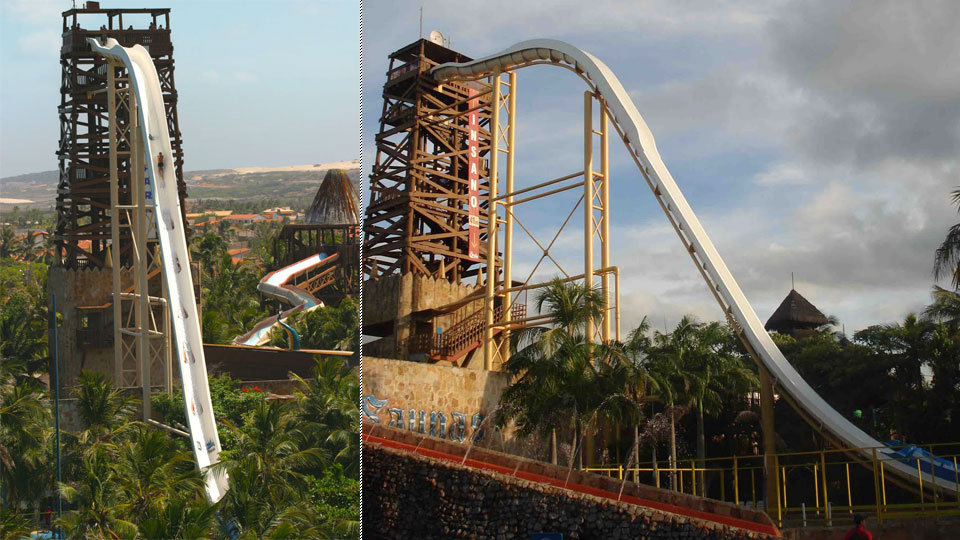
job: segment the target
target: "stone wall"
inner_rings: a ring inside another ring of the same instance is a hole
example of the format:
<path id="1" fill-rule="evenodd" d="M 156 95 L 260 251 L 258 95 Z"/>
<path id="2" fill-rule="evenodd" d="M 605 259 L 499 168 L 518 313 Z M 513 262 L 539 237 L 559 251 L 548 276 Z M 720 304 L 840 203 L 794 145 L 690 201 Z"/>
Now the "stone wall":
<path id="1" fill-rule="evenodd" d="M 462 285 L 443 280 L 417 274 L 394 274 L 364 281 L 364 334 L 382 336 L 380 340 L 364 345 L 365 351 L 372 355 L 393 358 L 407 358 L 407 352 L 404 345 L 416 323 L 414 314 L 421 311 L 437 308 L 453 303 L 478 290 L 477 285 Z"/>
<path id="2" fill-rule="evenodd" d="M 362 361 L 362 391 L 366 411 L 371 413 L 384 425 L 400 425 L 405 428 L 429 434 L 431 413 L 443 413 L 446 428 L 443 435 L 448 438 L 450 429 L 455 427 L 455 413 L 464 415 L 465 430 L 463 436 L 468 439 L 475 430 L 474 421 L 475 415 L 480 415 L 476 422 L 481 422 L 495 411 L 501 394 L 510 384 L 510 376 L 506 373 L 461 368 L 447 364 L 431 364 L 365 356 Z M 500 442 L 499 437 L 495 437 L 490 429 L 486 443 Z M 410 412 L 414 412 L 414 426 L 410 425 Z M 435 419 L 433 428 L 439 429 L 439 419 Z M 421 410 L 424 423 L 421 425 Z"/>
<path id="3" fill-rule="evenodd" d="M 88 354 L 76 344 L 79 319 L 76 308 L 82 306 L 99 306 L 112 302 L 112 268 L 90 268 L 79 270 L 70 270 L 60 267 L 51 267 L 48 272 L 48 295 L 56 294 L 57 311 L 62 314 L 62 323 L 58 329 L 59 355 L 61 385 L 72 386 L 82 369 L 90 369 L 103 370 L 110 378 L 114 376 L 112 348 L 108 351 L 110 358 L 106 362 L 102 357 L 104 351 L 95 351 Z M 133 284 L 130 268 L 122 268 L 121 273 L 121 287 L 126 288 Z M 52 332 L 50 338 L 50 346 L 53 350 Z"/>
<path id="4" fill-rule="evenodd" d="M 729 525 L 750 520 L 754 528 L 777 532 L 768 519 L 759 513 L 722 503 L 643 486 L 638 488 L 649 498 L 663 496 L 662 504 L 686 505 L 687 513 L 676 513 L 616 500 L 618 482 L 598 476 L 574 472 L 570 485 L 580 482 L 598 486 L 593 495 L 516 477 L 516 471 L 534 467 L 542 473 L 551 466 L 543 466 L 501 454 L 493 458 L 501 470 L 514 471 L 514 476 L 477 467 L 467 460 L 436 458 L 367 441 L 363 450 L 363 520 L 365 534 L 398 540 L 420 538 L 526 539 L 536 532 L 562 532 L 565 539 L 682 539 L 756 539 L 774 536 Z M 416 447 L 410 440 L 408 446 L 427 453 L 442 449 L 451 451 L 451 443 L 422 437 Z M 465 456 L 485 463 L 493 453 L 475 449 Z M 381 427 L 368 430 L 372 434 L 394 436 Z M 706 516 L 706 511 L 724 521 L 714 521 L 691 516 Z M 631 493 L 639 486 L 628 484 L 624 494 Z"/>

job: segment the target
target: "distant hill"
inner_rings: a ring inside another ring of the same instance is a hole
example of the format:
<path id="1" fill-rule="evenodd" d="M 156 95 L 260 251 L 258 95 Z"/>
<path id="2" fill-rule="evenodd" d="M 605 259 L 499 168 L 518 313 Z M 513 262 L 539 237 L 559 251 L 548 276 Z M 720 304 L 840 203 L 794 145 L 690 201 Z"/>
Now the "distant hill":
<path id="1" fill-rule="evenodd" d="M 308 206 L 327 170 L 334 168 L 345 169 L 355 188 L 360 191 L 361 173 L 359 160 L 342 162 L 265 168 L 257 167 L 188 171 L 184 174 L 190 199 L 229 199 L 243 201 L 267 198 L 277 200 L 282 204 L 300 207 Z M 16 205 L 22 208 L 49 208 L 55 205 L 59 172 L 54 170 L 0 178 L 0 209 Z"/>

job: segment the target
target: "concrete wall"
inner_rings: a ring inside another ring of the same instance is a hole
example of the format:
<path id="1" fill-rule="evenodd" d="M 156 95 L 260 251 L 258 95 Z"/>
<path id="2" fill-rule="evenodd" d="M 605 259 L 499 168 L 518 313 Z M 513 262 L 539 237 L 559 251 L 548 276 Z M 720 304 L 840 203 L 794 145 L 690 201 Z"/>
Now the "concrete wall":
<path id="1" fill-rule="evenodd" d="M 431 364 L 384 358 L 378 358 L 364 355 L 362 370 L 362 392 L 367 410 L 375 415 L 383 425 L 397 424 L 401 413 L 403 428 L 410 429 L 410 412 L 414 411 L 415 423 L 414 430 L 421 431 L 420 417 L 421 410 L 426 424 L 421 430 L 429 434 L 431 413 L 443 413 L 447 430 L 444 436 L 449 436 L 449 429 L 454 427 L 454 412 L 465 415 L 466 431 L 465 435 L 468 439 L 476 428 L 472 427 L 474 416 L 480 413 L 480 423 L 495 411 L 501 394 L 510 384 L 510 376 L 505 373 L 461 368 L 447 364 Z M 503 442 L 488 429 L 486 443 Z M 387 401 L 378 408 L 373 404 L 381 400 Z"/>
<path id="2" fill-rule="evenodd" d="M 364 433 L 384 436 L 408 449 L 391 447 L 385 441 L 364 443 L 363 456 L 363 520 L 365 533 L 399 540 L 418 538 L 527 539 L 535 532 L 562 532 L 564 538 L 631 539 L 755 539 L 772 537 L 755 530 L 777 532 L 765 515 L 728 504 L 644 486 L 626 484 L 623 494 L 657 502 L 646 506 L 618 501 L 619 481 L 575 471 L 569 478 L 574 490 L 517 477 L 517 471 L 536 472 L 546 478 L 565 477 L 567 470 L 475 448 L 461 460 L 462 446 L 367 425 Z M 733 523 L 748 524 L 754 530 L 732 527 Z M 477 463 L 494 464 L 495 470 L 483 469 Z M 453 459 L 443 459 L 444 452 L 453 452 Z M 677 513 L 659 508 L 678 508 Z"/>

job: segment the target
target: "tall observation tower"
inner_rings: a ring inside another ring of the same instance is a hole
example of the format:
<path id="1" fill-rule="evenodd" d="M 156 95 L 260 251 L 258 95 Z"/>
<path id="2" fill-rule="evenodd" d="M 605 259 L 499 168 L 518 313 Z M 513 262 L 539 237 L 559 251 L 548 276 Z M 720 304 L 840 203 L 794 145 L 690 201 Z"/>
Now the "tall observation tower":
<path id="1" fill-rule="evenodd" d="M 177 93 L 174 80 L 174 63 L 170 27 L 170 9 L 101 9 L 98 2 L 87 2 L 85 7 L 63 12 L 63 41 L 61 51 L 61 100 L 59 108 L 60 136 L 58 151 L 60 177 L 58 186 L 56 239 L 57 245 L 56 264 L 69 269 L 100 268 L 106 264 L 107 247 L 111 242 L 109 173 L 109 127 L 107 123 L 107 63 L 91 50 L 86 38 L 115 38 L 123 46 L 141 45 L 148 49 L 156 64 L 165 100 L 175 168 L 182 202 L 187 194 L 182 173 L 183 157 L 177 113 Z M 129 204 L 129 156 L 121 156 L 119 166 L 120 204 Z M 128 250 L 113 254 L 111 262 L 123 264 L 128 260 Z"/>
<path id="2" fill-rule="evenodd" d="M 112 96 L 128 96 L 131 84 L 122 65 L 110 64 L 92 50 L 86 38 L 115 38 L 122 46 L 142 45 L 150 52 L 160 78 L 171 141 L 170 165 L 176 173 L 181 209 L 186 195 L 174 73 L 173 46 L 171 40 L 170 8 L 102 9 L 98 2 L 87 2 L 84 7 L 62 12 L 61 98 L 58 110 L 60 125 L 55 263 L 48 273 L 48 291 L 56 295 L 57 311 L 63 315 L 59 335 L 60 385 L 71 386 L 81 369 L 101 371 L 125 388 L 149 386 L 148 391 L 169 388 L 171 378 L 169 333 L 162 298 L 164 294 L 155 234 L 150 234 L 138 250 L 131 233 L 134 229 L 137 186 L 131 186 L 130 100 Z M 132 315 L 142 298 L 150 303 L 148 322 Z M 145 265 L 149 271 L 147 285 L 133 286 L 139 265 Z M 134 341 L 141 338 L 149 340 L 148 358 L 141 358 Z M 112 194 L 111 153 L 116 161 L 116 189 Z M 110 122 L 111 107 L 115 109 L 115 125 Z M 145 378 L 144 366 L 150 366 Z"/>

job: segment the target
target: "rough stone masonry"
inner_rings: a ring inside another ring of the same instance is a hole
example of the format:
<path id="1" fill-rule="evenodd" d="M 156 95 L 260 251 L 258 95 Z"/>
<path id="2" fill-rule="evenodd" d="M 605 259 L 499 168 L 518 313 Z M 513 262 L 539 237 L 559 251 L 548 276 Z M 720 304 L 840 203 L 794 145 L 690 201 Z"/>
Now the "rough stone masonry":
<path id="1" fill-rule="evenodd" d="M 427 538 L 525 540 L 534 532 L 563 532 L 563 539 L 689 539 L 738 540 L 774 538 L 767 535 L 733 528 L 724 525 L 625 503 L 621 503 L 495 473 L 376 445 L 363 445 L 363 514 L 364 532 L 372 536 L 402 540 Z"/>

